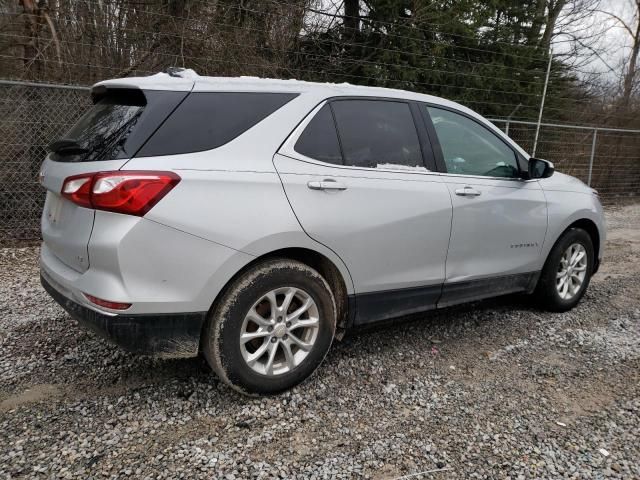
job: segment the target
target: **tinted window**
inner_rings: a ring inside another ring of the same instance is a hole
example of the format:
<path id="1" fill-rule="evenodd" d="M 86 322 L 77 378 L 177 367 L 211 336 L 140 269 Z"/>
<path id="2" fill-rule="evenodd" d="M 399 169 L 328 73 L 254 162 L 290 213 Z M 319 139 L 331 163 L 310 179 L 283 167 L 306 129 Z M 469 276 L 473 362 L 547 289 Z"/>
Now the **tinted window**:
<path id="1" fill-rule="evenodd" d="M 314 159 L 330 163 L 342 164 L 342 157 L 337 134 L 330 107 L 327 103 L 317 113 L 307 126 L 296 142 L 294 149 L 299 153 Z"/>
<path id="2" fill-rule="evenodd" d="M 149 156 L 188 153 L 213 149 L 221 146 L 234 139 L 297 96 L 297 94 L 265 93 L 194 92 L 190 94 L 158 130 L 136 156 Z"/>
<path id="3" fill-rule="evenodd" d="M 107 160 L 127 157 L 128 152 L 124 148 L 126 141 L 135 128 L 146 105 L 146 98 L 141 90 L 115 90 L 102 97 L 60 140 L 67 140 L 67 148 L 54 148 L 52 160 L 71 162 Z"/>
<path id="4" fill-rule="evenodd" d="M 476 122 L 462 115 L 443 109 L 428 107 L 428 111 L 435 128 L 442 151 L 448 173 L 513 178 L 520 176 L 515 153 L 502 141 L 498 137 Z"/>
<path id="5" fill-rule="evenodd" d="M 359 167 L 378 168 L 405 168 L 409 167 L 425 170 L 417 133 L 409 105 L 402 102 L 367 100 L 341 100 L 332 103 L 343 152 L 345 164 Z"/>

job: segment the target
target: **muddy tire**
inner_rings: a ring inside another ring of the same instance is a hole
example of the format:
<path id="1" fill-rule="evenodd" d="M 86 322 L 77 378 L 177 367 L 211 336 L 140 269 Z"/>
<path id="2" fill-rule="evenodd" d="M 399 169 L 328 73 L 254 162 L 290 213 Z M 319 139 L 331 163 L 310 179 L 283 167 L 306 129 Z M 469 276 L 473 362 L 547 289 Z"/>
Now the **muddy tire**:
<path id="1" fill-rule="evenodd" d="M 591 238 L 588 233 L 581 229 L 573 228 L 563 234 L 553 247 L 544 266 L 534 294 L 537 306 L 550 311 L 561 312 L 569 310 L 576 306 L 584 294 L 589 284 L 594 265 L 594 248 Z"/>
<path id="2" fill-rule="evenodd" d="M 312 374 L 324 359 L 333 341 L 336 325 L 336 308 L 333 294 L 325 279 L 316 271 L 305 264 L 285 259 L 274 259 L 257 264 L 236 278 L 225 290 L 217 302 L 208 319 L 203 333 L 202 348 L 209 365 L 224 382 L 242 393 L 251 395 L 274 394 L 288 389 L 300 383 Z"/>

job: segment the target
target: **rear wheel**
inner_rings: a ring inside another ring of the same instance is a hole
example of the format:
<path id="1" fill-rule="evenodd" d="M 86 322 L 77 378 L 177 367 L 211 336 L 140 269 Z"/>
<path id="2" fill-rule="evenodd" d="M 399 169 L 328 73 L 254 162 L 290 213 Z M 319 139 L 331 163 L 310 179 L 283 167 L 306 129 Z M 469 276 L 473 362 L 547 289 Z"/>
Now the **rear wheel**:
<path id="1" fill-rule="evenodd" d="M 574 307 L 580 300 L 588 287 L 594 264 L 594 250 L 592 241 L 588 233 L 581 229 L 571 228 L 557 242 L 550 253 L 542 272 L 535 293 L 540 306 L 551 311 L 566 311 Z"/>
<path id="2" fill-rule="evenodd" d="M 335 332 L 336 318 L 336 309 L 333 295 L 327 283 L 319 273 L 302 263 L 284 260 L 271 260 L 258 264 L 240 276 L 226 289 L 207 322 L 203 340 L 203 350 L 208 362 L 221 379 L 234 388 L 246 394 L 272 394 L 291 388 L 312 374 L 322 361 L 329 349 Z"/>

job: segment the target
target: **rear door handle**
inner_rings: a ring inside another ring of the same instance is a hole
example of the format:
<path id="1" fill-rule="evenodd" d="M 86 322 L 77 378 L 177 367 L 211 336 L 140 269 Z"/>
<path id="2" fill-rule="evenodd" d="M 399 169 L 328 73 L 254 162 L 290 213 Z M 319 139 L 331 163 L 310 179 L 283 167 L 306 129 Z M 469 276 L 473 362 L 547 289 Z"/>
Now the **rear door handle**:
<path id="1" fill-rule="evenodd" d="M 481 192 L 469 186 L 465 186 L 464 188 L 456 189 L 455 191 L 456 195 L 473 197 L 481 195 Z"/>
<path id="2" fill-rule="evenodd" d="M 315 190 L 335 190 L 342 191 L 347 189 L 346 185 L 342 183 L 332 179 L 326 179 L 322 181 L 309 181 L 307 184 L 308 188 Z"/>

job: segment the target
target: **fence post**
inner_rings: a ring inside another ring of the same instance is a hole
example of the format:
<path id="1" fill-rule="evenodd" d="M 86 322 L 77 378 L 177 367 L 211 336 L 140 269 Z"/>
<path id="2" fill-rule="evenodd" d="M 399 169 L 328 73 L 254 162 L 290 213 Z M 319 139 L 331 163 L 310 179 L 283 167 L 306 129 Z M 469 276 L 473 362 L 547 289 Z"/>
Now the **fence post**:
<path id="1" fill-rule="evenodd" d="M 522 105 L 522 103 L 519 103 L 509 115 L 507 118 L 505 129 L 505 133 L 508 137 L 509 135 L 510 123 L 512 118 L 518 110 Z"/>
<path id="2" fill-rule="evenodd" d="M 596 128 L 595 127 L 593 134 L 592 145 L 590 159 L 589 163 L 588 176 L 587 185 L 591 187 L 593 165 L 595 154 L 595 150 L 597 138 L 598 129 Z"/>
<path id="3" fill-rule="evenodd" d="M 549 59 L 546 74 L 541 103 L 539 111 L 538 121 L 536 127 L 534 142 L 533 147 L 532 157 L 535 157 L 536 153 L 543 112 L 546 96 L 552 62 L 553 53 L 550 48 L 549 55 Z"/>

